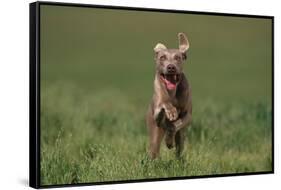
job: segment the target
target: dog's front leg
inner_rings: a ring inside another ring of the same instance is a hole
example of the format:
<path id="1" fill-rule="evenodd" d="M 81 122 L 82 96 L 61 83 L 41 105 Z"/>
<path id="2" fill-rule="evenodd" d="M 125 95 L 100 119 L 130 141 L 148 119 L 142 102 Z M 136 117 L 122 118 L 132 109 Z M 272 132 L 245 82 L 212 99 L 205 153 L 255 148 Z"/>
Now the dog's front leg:
<path id="1" fill-rule="evenodd" d="M 153 117 L 156 122 L 156 123 L 159 128 L 162 122 L 163 124 L 164 115 L 165 113 L 163 108 L 158 106 L 158 107 L 155 108 L 154 111 Z"/>
<path id="2" fill-rule="evenodd" d="M 156 107 L 155 106 L 154 113 L 154 118 L 158 126 L 160 126 L 163 121 L 165 114 L 166 116 L 166 118 L 170 121 L 175 121 L 178 117 L 178 112 L 176 108 L 170 103 L 164 103 L 160 105 Z"/>
<path id="3" fill-rule="evenodd" d="M 170 103 L 164 103 L 162 106 L 166 114 L 166 118 L 167 116 L 168 120 L 173 121 L 177 120 L 178 116 L 178 112 L 176 108 Z"/>
<path id="4" fill-rule="evenodd" d="M 190 124 L 192 119 L 192 117 L 191 113 L 187 113 L 182 117 L 184 118 L 180 118 L 173 122 L 174 127 L 175 125 L 175 130 L 176 132 L 182 128 Z"/>

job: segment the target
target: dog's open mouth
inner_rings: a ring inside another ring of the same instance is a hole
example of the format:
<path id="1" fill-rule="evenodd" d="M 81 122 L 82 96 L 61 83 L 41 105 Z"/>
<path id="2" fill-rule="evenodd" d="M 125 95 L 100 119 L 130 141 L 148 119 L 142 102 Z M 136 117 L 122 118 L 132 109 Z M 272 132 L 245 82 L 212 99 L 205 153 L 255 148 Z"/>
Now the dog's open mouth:
<path id="1" fill-rule="evenodd" d="M 166 88 L 169 90 L 175 90 L 177 86 L 177 84 L 179 81 L 180 75 L 178 74 L 161 74 L 161 79 L 165 84 Z"/>

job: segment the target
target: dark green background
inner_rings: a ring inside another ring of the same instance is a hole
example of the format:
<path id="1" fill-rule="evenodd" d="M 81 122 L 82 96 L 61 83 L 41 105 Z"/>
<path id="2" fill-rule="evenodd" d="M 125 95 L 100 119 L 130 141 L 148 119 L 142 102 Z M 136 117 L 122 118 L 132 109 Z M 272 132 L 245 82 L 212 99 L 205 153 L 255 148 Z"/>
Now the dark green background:
<path id="1" fill-rule="evenodd" d="M 257 99 L 270 100 L 271 96 L 271 19 L 215 16 L 137 11 L 126 11 L 105 9 L 44 6 L 41 9 L 41 46 L 42 82 L 53 82 L 60 80 L 74 83 L 88 90 L 112 87 L 136 95 L 141 95 L 142 101 L 146 102 L 152 92 L 152 83 L 154 71 L 153 48 L 159 41 L 171 48 L 177 48 L 177 32 L 186 32 L 190 43 L 190 49 L 185 70 L 191 82 L 195 101 L 207 98 L 245 100 L 249 101 Z"/>

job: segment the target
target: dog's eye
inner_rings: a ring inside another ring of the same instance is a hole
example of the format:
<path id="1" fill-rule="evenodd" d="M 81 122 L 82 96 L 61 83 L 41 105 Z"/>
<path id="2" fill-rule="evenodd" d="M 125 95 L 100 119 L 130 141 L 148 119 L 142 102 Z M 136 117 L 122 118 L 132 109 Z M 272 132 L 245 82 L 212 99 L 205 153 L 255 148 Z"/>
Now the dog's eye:
<path id="1" fill-rule="evenodd" d="M 162 55 L 161 57 L 160 55 L 160 61 L 163 61 L 167 59 L 166 55 Z"/>
<path id="2" fill-rule="evenodd" d="M 175 55 L 174 58 L 176 61 L 180 61 L 181 59 L 182 58 L 178 55 Z"/>

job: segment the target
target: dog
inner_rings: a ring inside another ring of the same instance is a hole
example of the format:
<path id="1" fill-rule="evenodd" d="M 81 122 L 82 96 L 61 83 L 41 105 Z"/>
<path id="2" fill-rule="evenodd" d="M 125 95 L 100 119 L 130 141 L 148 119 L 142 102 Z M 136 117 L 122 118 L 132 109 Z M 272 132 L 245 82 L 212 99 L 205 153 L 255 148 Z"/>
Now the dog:
<path id="1" fill-rule="evenodd" d="M 146 117 L 146 122 L 149 133 L 149 155 L 151 159 L 156 159 L 159 155 L 161 141 L 165 135 L 166 146 L 170 149 L 176 146 L 176 156 L 180 157 L 184 148 L 185 128 L 191 123 L 192 113 L 191 86 L 183 72 L 183 65 L 187 58 L 187 51 L 189 48 L 189 41 L 184 33 L 178 33 L 179 49 L 169 49 L 161 43 L 157 44 L 154 49 L 155 55 L 155 60 L 156 72 L 154 82 L 154 92 L 153 97 L 148 109 Z"/>

